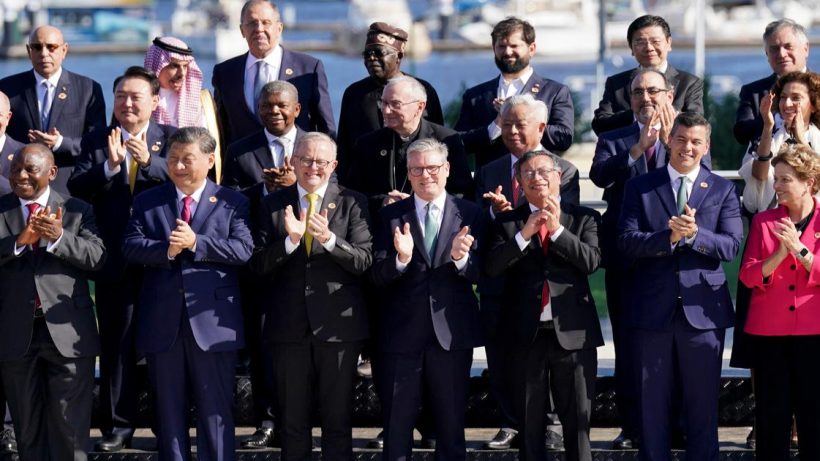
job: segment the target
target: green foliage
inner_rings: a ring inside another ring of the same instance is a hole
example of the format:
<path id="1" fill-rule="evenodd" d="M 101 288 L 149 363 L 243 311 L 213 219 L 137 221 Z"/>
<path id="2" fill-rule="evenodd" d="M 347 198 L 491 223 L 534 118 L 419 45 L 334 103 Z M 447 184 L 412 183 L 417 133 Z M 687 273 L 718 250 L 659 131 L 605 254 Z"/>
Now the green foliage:
<path id="1" fill-rule="evenodd" d="M 582 102 L 577 91 L 572 91 L 571 96 L 574 108 L 574 134 L 573 136 L 574 144 L 586 139 L 586 137 L 591 131 L 591 119 L 584 118 L 584 112 L 582 109 Z"/>
<path id="2" fill-rule="evenodd" d="M 733 130 L 739 99 L 735 93 L 728 93 L 719 98 L 712 95 L 710 91 L 711 85 L 710 77 L 706 76 L 704 83 L 704 109 L 705 115 L 712 125 L 712 130 L 710 152 L 711 152 L 713 169 L 718 170 L 734 170 L 740 167 L 746 147 L 737 143 L 733 134 Z"/>

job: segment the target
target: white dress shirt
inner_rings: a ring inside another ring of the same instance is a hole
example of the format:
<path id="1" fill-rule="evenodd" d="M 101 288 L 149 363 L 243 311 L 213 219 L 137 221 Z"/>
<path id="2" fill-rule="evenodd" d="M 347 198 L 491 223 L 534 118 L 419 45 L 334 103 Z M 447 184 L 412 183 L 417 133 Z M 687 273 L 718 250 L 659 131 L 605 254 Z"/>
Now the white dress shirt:
<path id="1" fill-rule="evenodd" d="M 285 160 L 290 158 L 293 152 L 297 130 L 295 124 L 291 129 L 291 130 L 281 136 L 274 135 L 266 129 L 263 130 L 268 142 L 268 146 L 273 160 L 273 163 L 276 168 L 282 168 L 285 164 Z M 273 141 L 278 139 L 282 144 L 281 146 Z"/>
<path id="2" fill-rule="evenodd" d="M 303 188 L 297 182 L 297 190 L 299 197 L 299 210 L 293 210 L 297 218 L 298 218 L 302 209 L 309 210 L 309 202 L 307 198 L 308 191 Z M 323 201 L 328 187 L 328 183 L 325 183 L 318 189 L 314 193 L 319 196 L 315 204 L 314 212 L 319 213 L 322 208 Z M 336 240 L 336 236 L 331 230 L 330 237 L 325 243 L 319 242 L 326 251 L 331 252 L 335 249 Z M 300 239 L 297 243 L 293 243 L 289 237 L 285 237 L 285 246 L 286 254 L 292 254 L 300 245 L 302 240 Z"/>
<path id="3" fill-rule="evenodd" d="M 268 55 L 261 59 L 257 58 L 250 53 L 248 53 L 245 65 L 244 82 L 244 94 L 246 103 L 252 113 L 256 113 L 254 93 L 255 83 L 257 71 L 257 61 L 263 61 L 267 65 L 266 72 L 262 73 L 267 75 L 267 79 L 266 83 L 277 80 L 279 75 L 282 62 L 283 52 L 281 45 L 277 45 Z"/>
<path id="4" fill-rule="evenodd" d="M 548 321 L 553 319 L 553 316 L 551 308 L 551 300 L 547 300 L 547 305 L 542 306 L 542 311 L 540 317 L 540 322 Z M 514 237 L 522 253 L 532 240 L 525 240 L 520 231 Z M 559 226 L 549 237 L 551 242 L 555 242 L 564 230 L 564 226 L 559 224 Z M 540 209 L 530 204 L 528 204 L 532 213 L 539 211 Z M 557 198 L 560 204 L 560 196 Z"/>
<path id="5" fill-rule="evenodd" d="M 443 212 L 447 196 L 446 192 L 441 194 L 436 198 L 430 202 L 425 201 L 414 194 L 413 195 L 415 210 L 420 228 L 424 238 L 425 234 L 425 229 L 427 213 L 427 204 L 431 203 L 431 212 L 432 218 L 436 220 L 436 225 L 437 233 L 439 233 L 443 218 Z M 460 271 L 465 267 L 468 261 L 469 255 L 469 251 L 461 260 L 452 260 L 456 267 Z M 396 267 L 398 271 L 403 273 L 406 270 L 410 260 L 406 263 L 402 263 L 396 255 Z M 436 245 L 443 244 L 440 240 Z"/>
<path id="6" fill-rule="evenodd" d="M 126 149 L 126 153 L 125 160 L 119 165 L 112 170 L 109 167 L 109 163 L 106 159 L 104 163 L 104 174 L 108 180 L 119 173 L 121 168 L 125 168 L 126 174 L 128 178 L 130 163 L 133 157 L 130 152 Z M 132 135 L 122 127 L 121 130 L 121 142 L 125 143 L 127 141 L 132 137 L 139 139 L 146 133 L 150 123 L 149 121 L 138 133 Z M 146 143 L 148 142 L 146 136 Z"/>
<path id="7" fill-rule="evenodd" d="M 528 66 L 521 74 L 519 77 L 508 82 L 504 79 L 503 75 L 499 76 L 499 80 L 497 90 L 497 97 L 503 100 L 515 95 L 519 94 L 532 76 L 534 72 L 533 66 Z M 501 127 L 495 123 L 494 119 L 488 126 L 488 131 L 489 139 L 493 140 L 501 135 Z"/>
<path id="8" fill-rule="evenodd" d="M 31 203 L 37 203 L 41 209 L 45 209 L 48 203 L 50 196 L 50 186 L 48 186 L 44 193 L 34 200 L 25 200 L 18 197 L 20 204 L 24 223 L 28 223 L 29 215 L 29 211 L 27 205 Z M 46 251 L 52 253 L 53 253 L 61 240 L 63 235 L 62 231 L 60 235 L 54 242 L 47 243 Z M 15 256 L 20 256 L 27 247 L 18 247 L 15 241 L 14 252 Z M 52 213 L 56 213 L 57 210 L 51 210 Z"/>
<path id="9" fill-rule="evenodd" d="M 46 79 L 37 72 L 32 70 L 36 83 L 36 90 L 38 102 L 38 115 L 42 115 L 43 108 L 41 107 L 45 90 L 42 82 L 48 82 L 48 88 L 49 96 L 48 100 L 50 103 L 49 112 L 54 104 L 54 99 L 57 94 L 56 88 L 62 73 L 62 68 L 60 67 L 52 76 Z M 63 136 L 59 135 L 54 145 L 52 150 L 55 151 L 60 147 L 63 140 Z M 48 127 L 42 127 L 44 132 L 48 131 Z"/>

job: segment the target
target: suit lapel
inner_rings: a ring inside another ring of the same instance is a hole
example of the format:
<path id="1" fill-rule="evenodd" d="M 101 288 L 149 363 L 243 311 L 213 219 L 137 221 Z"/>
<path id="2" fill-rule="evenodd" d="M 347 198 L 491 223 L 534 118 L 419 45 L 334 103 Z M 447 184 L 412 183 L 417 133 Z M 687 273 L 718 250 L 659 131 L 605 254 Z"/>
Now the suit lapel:
<path id="1" fill-rule="evenodd" d="M 410 230 L 414 241 L 414 245 L 422 256 L 428 266 L 431 266 L 431 260 L 425 249 L 424 243 L 424 239 L 419 220 L 415 208 L 415 195 L 411 195 L 411 197 L 405 200 L 407 204 L 403 215 L 402 216 L 402 224 L 406 223 L 410 223 Z"/>
<path id="2" fill-rule="evenodd" d="M 687 202 L 690 208 L 698 209 L 705 198 L 708 194 L 709 189 L 713 186 L 713 178 L 711 173 L 706 168 L 701 167 L 698 175 L 692 187 L 692 191 Z"/>
<path id="3" fill-rule="evenodd" d="M 158 125 L 153 122 L 150 122 L 146 133 L 146 141 L 149 152 L 149 154 L 157 154 L 162 151 L 166 142 L 165 133 Z"/>
<path id="4" fill-rule="evenodd" d="M 24 96 L 31 120 L 34 122 L 32 126 L 39 127 L 41 131 L 46 131 L 42 128 L 39 114 L 37 92 L 36 88 L 37 82 L 34 76 L 34 69 L 28 75 L 30 83 L 25 86 L 24 92 Z"/>
<path id="5" fill-rule="evenodd" d="M 274 165 L 270 149 L 267 143 L 267 138 L 264 139 L 264 144 L 254 150 L 253 154 L 262 169 L 272 168 L 276 165 Z M 263 137 L 265 136 L 263 133 Z"/>
<path id="6" fill-rule="evenodd" d="M 195 233 L 199 232 L 209 216 L 219 205 L 219 202 L 216 195 L 218 191 L 216 184 L 209 179 L 206 179 L 206 185 L 201 196 L 195 212 L 190 224 L 191 228 Z"/>
<path id="7" fill-rule="evenodd" d="M 536 98 L 543 90 L 543 78 L 538 75 L 537 73 L 533 72 L 529 79 L 522 88 L 520 94 L 530 94 Z"/>
<path id="8" fill-rule="evenodd" d="M 49 127 L 55 126 L 65 107 L 74 96 L 71 91 L 70 79 L 70 73 L 64 69 L 54 91 L 49 119 Z M 60 95 L 66 95 L 63 97 Z"/>
<path id="9" fill-rule="evenodd" d="M 163 210 L 164 215 L 167 222 L 168 228 L 171 231 L 177 227 L 176 220 L 180 218 L 181 215 L 178 202 L 176 188 L 170 181 L 161 187 L 166 187 L 167 191 L 165 195 L 167 200 Z"/>
<path id="10" fill-rule="evenodd" d="M 656 173 L 655 192 L 659 197 L 662 204 L 670 217 L 677 215 L 677 208 L 675 199 L 671 187 L 671 179 L 668 172 L 665 168 L 660 170 Z"/>
<path id="11" fill-rule="evenodd" d="M 230 88 L 233 94 L 230 100 L 237 101 L 243 108 L 248 116 L 258 121 L 258 120 L 252 108 L 249 108 L 245 98 L 244 88 L 245 76 L 245 66 L 250 52 L 245 52 L 240 58 L 235 61 L 235 67 L 225 74 L 234 76 L 238 75 L 242 76 L 241 84 L 229 84 L 225 85 L 226 88 Z"/>
<path id="12" fill-rule="evenodd" d="M 19 200 L 15 194 L 8 194 L 4 196 L 1 203 L 0 201 L 3 210 L 2 215 L 8 229 L 11 235 L 19 235 L 23 230 L 25 226 L 22 209 Z"/>
<path id="13" fill-rule="evenodd" d="M 448 194 L 446 198 L 443 212 L 442 221 L 438 233 L 433 263 L 434 268 L 447 262 L 452 246 L 452 239 L 461 230 L 462 217 L 453 197 Z"/>

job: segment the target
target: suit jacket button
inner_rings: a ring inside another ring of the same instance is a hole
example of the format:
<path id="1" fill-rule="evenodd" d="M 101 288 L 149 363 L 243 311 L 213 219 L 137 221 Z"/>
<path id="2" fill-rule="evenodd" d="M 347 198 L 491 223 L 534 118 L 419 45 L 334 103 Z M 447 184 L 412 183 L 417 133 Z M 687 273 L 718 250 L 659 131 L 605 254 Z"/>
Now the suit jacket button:
<path id="1" fill-rule="evenodd" d="M 792 305 L 790 307 L 789 305 L 789 310 L 791 311 L 795 311 L 795 307 L 796 306 Z"/>
<path id="2" fill-rule="evenodd" d="M 306 263 L 305 266 L 307 269 L 310 269 L 311 265 L 310 263 Z"/>
<path id="3" fill-rule="evenodd" d="M 796 270 L 796 265 L 792 264 L 790 267 L 791 270 Z"/>
<path id="4" fill-rule="evenodd" d="M 795 289 L 795 285 L 790 285 L 789 288 L 790 291 L 794 291 Z"/>
<path id="5" fill-rule="evenodd" d="M 310 291 L 311 289 L 312 288 L 308 285 L 305 286 L 305 291 Z"/>
<path id="6" fill-rule="evenodd" d="M 536 299 L 540 300 L 542 299 L 542 295 L 538 294 L 540 295 L 536 295 Z"/>
<path id="7" fill-rule="evenodd" d="M 184 289 L 178 289 L 178 293 L 183 294 L 184 294 Z"/>

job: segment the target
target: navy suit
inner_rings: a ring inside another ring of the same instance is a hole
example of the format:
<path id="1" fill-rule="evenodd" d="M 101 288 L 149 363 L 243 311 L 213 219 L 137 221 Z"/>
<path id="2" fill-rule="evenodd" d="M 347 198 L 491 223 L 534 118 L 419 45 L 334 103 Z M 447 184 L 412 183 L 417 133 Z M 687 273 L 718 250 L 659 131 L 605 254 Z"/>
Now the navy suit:
<path id="1" fill-rule="evenodd" d="M 193 389 L 193 397 L 198 409 L 197 438 L 199 460 L 234 459 L 234 426 L 232 412 L 236 351 L 244 345 L 243 323 L 240 304 L 238 267 L 251 258 L 253 243 L 248 226 L 248 201 L 241 194 L 207 180 L 205 187 L 190 224 L 196 236 L 195 251 L 184 250 L 171 261 L 168 257 L 168 238 L 181 214 L 175 186 L 169 183 L 146 192 L 135 199 L 122 251 L 129 262 L 145 265 L 136 336 L 137 349 L 146 354 L 156 401 L 158 450 L 162 459 L 189 460 L 190 456 L 188 429 L 188 386 Z"/>
<path id="2" fill-rule="evenodd" d="M 12 191 L 9 183 L 10 167 L 13 157 L 25 144 L 17 141 L 8 135 L 6 135 L 5 143 L 0 151 L 0 195 L 4 195 Z"/>
<path id="3" fill-rule="evenodd" d="M 493 101 L 497 96 L 499 76 L 469 89 L 464 93 L 459 118 L 454 127 L 458 131 L 463 132 L 462 137 L 467 151 L 476 154 L 476 171 L 485 164 L 507 153 L 505 149 L 495 144 L 491 147 L 487 127 L 498 115 L 493 105 Z M 567 150 L 572 145 L 574 130 L 574 108 L 570 92 L 567 86 L 541 76 L 534 72 L 522 89 L 521 94 L 530 94 L 535 98 L 546 103 L 548 110 L 547 128 L 540 142 L 546 149 L 556 154 Z"/>
<path id="4" fill-rule="evenodd" d="M 473 348 L 482 344 L 478 303 L 471 286 L 478 281 L 480 270 L 478 248 L 484 227 L 485 217 L 480 208 L 471 202 L 447 195 L 438 232 L 438 242 L 432 259 L 426 252 L 421 226 L 417 217 L 413 196 L 383 208 L 376 238 L 372 276 L 375 283 L 384 289 L 383 309 L 384 389 L 390 391 L 382 393 L 385 443 L 384 460 L 411 459 L 412 432 L 420 404 L 422 386 L 429 387 L 437 439 L 435 459 L 439 461 L 456 461 L 465 459 L 464 421 L 469 373 Z M 397 253 L 393 244 L 393 229 L 402 227 L 409 222 L 414 244 L 413 254 L 404 273 L 396 268 Z M 476 238 L 465 267 L 458 271 L 451 258 L 452 239 L 466 224 Z"/>
<path id="5" fill-rule="evenodd" d="M 690 243 L 679 242 L 674 251 L 670 243 L 669 219 L 678 213 L 669 173 L 665 167 L 630 180 L 626 185 L 622 210 L 618 225 L 618 250 L 633 257 L 632 278 L 625 300 L 629 307 L 623 314 L 623 322 L 635 339 L 637 358 L 635 364 L 636 382 L 641 382 L 639 411 L 642 460 L 670 460 L 669 417 L 674 385 L 677 379 L 682 395 L 682 405 L 685 410 L 686 460 L 717 461 L 719 452 L 717 435 L 719 382 L 725 329 L 734 325 L 734 312 L 722 263 L 736 258 L 743 232 L 739 200 L 735 185 L 702 167 L 693 185 L 688 204 L 696 210 L 697 234 Z"/>
<path id="6" fill-rule="evenodd" d="M 607 78 L 603 96 L 595 113 L 591 126 L 596 135 L 615 129 L 628 126 L 634 122 L 634 115 L 631 109 L 630 100 L 630 85 L 637 68 L 619 73 Z M 670 64 L 665 73 L 666 79 L 673 88 L 674 92 L 673 107 L 680 112 L 695 112 L 703 115 L 703 80 L 687 72 L 677 69 Z"/>
<path id="7" fill-rule="evenodd" d="M 766 77 L 744 85 L 740 88 L 739 100 L 733 132 L 736 140 L 741 144 L 745 146 L 761 135 L 763 126 L 763 121 L 760 114 L 760 102 L 762 98 L 768 95 L 778 78 L 776 74 L 773 73 Z"/>
<path id="8" fill-rule="evenodd" d="M 52 188 L 65 195 L 69 192 L 66 184 L 70 177 L 77 158 L 81 152 L 81 138 L 94 130 L 104 128 L 106 124 L 105 101 L 99 83 L 87 77 L 73 73 L 64 68 L 54 92 L 48 127 L 42 127 L 39 113 L 35 78 L 33 70 L 12 75 L 0 80 L 0 90 L 8 96 L 13 115 L 6 133 L 17 140 L 28 141 L 28 130 L 34 129 L 46 132 L 55 126 L 63 137 L 60 147 L 54 152 L 55 162 L 59 169 L 57 179 L 51 183 Z"/>
<path id="9" fill-rule="evenodd" d="M 336 130 L 324 67 L 321 61 L 306 54 L 283 49 L 282 63 L 276 79 L 290 82 L 297 88 L 301 107 L 301 112 L 295 123 L 305 131 L 319 131 L 335 137 Z M 212 82 L 222 137 L 221 145 L 226 146 L 261 129 L 262 125 L 255 113 L 255 108 L 249 108 L 245 100 L 244 87 L 245 66 L 248 52 L 218 64 L 214 67 Z"/>

